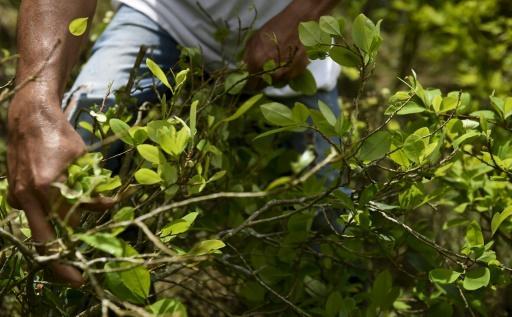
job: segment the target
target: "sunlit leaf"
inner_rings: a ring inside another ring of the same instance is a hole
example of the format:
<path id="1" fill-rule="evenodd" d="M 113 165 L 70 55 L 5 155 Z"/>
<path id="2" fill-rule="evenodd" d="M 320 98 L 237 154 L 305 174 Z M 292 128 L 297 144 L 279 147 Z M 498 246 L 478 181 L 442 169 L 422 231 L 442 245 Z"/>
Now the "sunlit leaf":
<path id="1" fill-rule="evenodd" d="M 490 281 L 490 270 L 486 267 L 478 267 L 466 272 L 463 282 L 463 288 L 470 291 L 479 289 L 488 285 Z"/>
<path id="2" fill-rule="evenodd" d="M 160 177 L 156 172 L 146 168 L 143 168 L 135 172 L 134 176 L 136 180 L 139 184 L 146 185 L 151 185 L 156 184 L 162 181 Z"/>
<path id="3" fill-rule="evenodd" d="M 149 69 L 154 76 L 168 88 L 172 91 L 173 91 L 173 89 L 170 84 L 166 75 L 159 65 L 149 58 L 146 59 L 146 64 Z"/>
<path id="4" fill-rule="evenodd" d="M 77 36 L 82 36 L 87 31 L 88 21 L 89 17 L 85 17 L 83 18 L 79 18 L 72 20 L 70 24 L 69 25 L 69 32 L 73 35 L 79 37 Z"/>

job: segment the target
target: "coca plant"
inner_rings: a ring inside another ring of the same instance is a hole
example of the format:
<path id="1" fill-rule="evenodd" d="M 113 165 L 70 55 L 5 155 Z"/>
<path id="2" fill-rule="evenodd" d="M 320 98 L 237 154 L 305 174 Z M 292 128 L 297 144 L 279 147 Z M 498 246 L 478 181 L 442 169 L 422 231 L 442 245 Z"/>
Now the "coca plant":
<path id="1" fill-rule="evenodd" d="M 81 225 L 71 229 L 63 219 L 50 215 L 59 234 L 56 253 L 40 256 L 33 251 L 24 213 L 8 207 L 5 198 L 7 180 L 0 182 L 1 237 L 0 270 L 0 291 L 4 309 L 14 317 L 45 313 L 49 316 L 93 316 L 108 312 L 133 316 L 239 315 L 316 316 L 456 316 L 506 314 L 511 260 L 508 254 L 512 230 L 510 201 L 512 165 L 511 131 L 512 97 L 491 95 L 488 100 L 472 99 L 468 93 L 423 87 L 414 70 L 403 82 L 403 89 L 376 99 L 364 89 L 378 63 L 378 53 L 381 42 L 380 25 L 359 14 L 347 30 L 342 20 L 329 16 L 299 25 L 299 35 L 311 58 L 331 58 L 341 65 L 359 71 L 359 88 L 353 100 L 346 102 L 339 117 L 321 102 L 316 110 L 299 103 L 289 107 L 259 94 L 244 94 L 244 85 L 257 77 L 271 84 L 271 73 L 283 66 L 270 61 L 259 74 L 249 74 L 242 63 L 237 71 L 223 69 L 204 77 L 200 52 L 186 47 L 182 53 L 179 72 L 161 69 L 150 59 L 145 60 L 156 81 L 167 87 L 154 105 L 143 104 L 136 113 L 126 110 L 132 102 L 124 89 L 117 93 L 118 105 L 103 112 L 101 106 L 92 107 L 90 121 L 79 122 L 80 127 L 95 135 L 99 141 L 90 152 L 69 167 L 67 182 L 55 184 L 72 207 L 69 214 L 81 214 Z M 51 280 L 43 269 L 47 262 L 56 260 L 80 267 L 87 281 L 81 289 L 70 289 Z M 302 154 L 285 145 L 289 139 L 314 132 L 331 145 L 328 153 L 318 153 L 309 145 Z M 99 194 L 119 199 L 115 207 L 102 214 L 80 210 L 80 204 Z M 317 85 L 308 71 L 289 84 L 303 94 L 315 94 Z M 113 142 L 123 142 L 125 151 L 111 159 L 105 155 Z M 119 160 L 119 172 L 114 174 L 103 165 L 110 160 Z M 6 88 L 1 96 L 7 101 L 11 93 Z M 362 118 L 370 114 L 375 118 L 371 123 Z"/>

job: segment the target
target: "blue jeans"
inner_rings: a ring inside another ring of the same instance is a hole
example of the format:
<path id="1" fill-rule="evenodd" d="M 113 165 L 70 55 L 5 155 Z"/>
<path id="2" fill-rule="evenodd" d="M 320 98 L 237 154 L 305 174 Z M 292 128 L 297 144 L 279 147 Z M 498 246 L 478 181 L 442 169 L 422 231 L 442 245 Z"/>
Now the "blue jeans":
<path id="1" fill-rule="evenodd" d="M 94 104 L 102 104 L 104 99 L 106 107 L 114 105 L 116 101 L 112 93 L 105 99 L 109 85 L 112 92 L 126 85 L 140 48 L 143 45 L 149 48 L 148 56 L 166 71 L 176 65 L 180 54 L 178 44 L 168 33 L 152 20 L 143 14 L 128 6 L 123 5 L 119 8 L 110 24 L 96 42 L 92 50 L 92 55 L 82 69 L 71 89 L 66 95 L 63 104 L 70 121 L 75 127 L 79 121 L 91 121 L 88 109 Z M 320 99 L 330 106 L 336 115 L 340 114 L 337 89 L 330 91 L 320 91 L 314 96 L 308 96 L 288 98 L 281 98 L 277 100 L 287 104 L 292 104 L 297 101 L 303 103 L 312 108 L 317 108 Z M 147 101 L 154 101 L 156 97 L 153 90 L 154 80 L 144 61 L 140 66 L 138 80 L 131 93 L 140 103 Z M 317 135 L 314 135 L 314 143 L 317 151 L 323 155 L 330 145 Z M 87 144 L 93 143 L 95 138 L 82 128 L 76 128 Z M 304 135 L 296 134 L 296 138 L 304 139 Z"/>

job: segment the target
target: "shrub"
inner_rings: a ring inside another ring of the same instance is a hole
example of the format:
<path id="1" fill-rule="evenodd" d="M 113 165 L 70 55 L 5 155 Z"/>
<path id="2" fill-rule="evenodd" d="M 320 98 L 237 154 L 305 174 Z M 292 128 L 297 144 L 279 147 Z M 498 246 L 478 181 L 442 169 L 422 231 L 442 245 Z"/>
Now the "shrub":
<path id="1" fill-rule="evenodd" d="M 105 214 L 83 213 L 80 227 L 72 229 L 52 214 L 59 236 L 58 260 L 82 268 L 88 283 L 77 291 L 49 281 L 42 270 L 49 257 L 37 256 L 28 248 L 30 235 L 23 213 L 12 209 L 5 203 L 6 181 L 0 182 L 1 237 L 0 292 L 6 312 L 13 316 L 45 311 L 49 315 L 96 315 L 103 311 L 140 316 L 230 315 L 339 316 L 416 315 L 442 316 L 505 313 L 511 268 L 508 253 L 511 232 L 510 183 L 512 157 L 510 127 L 512 97 L 491 94 L 488 102 L 475 102 L 467 92 L 424 88 L 414 72 L 404 80 L 404 89 L 391 94 L 386 102 L 369 102 L 365 88 L 374 71 L 381 42 L 380 25 L 360 14 L 351 24 L 351 32 L 346 32 L 343 21 L 331 16 L 299 25 L 300 37 L 312 58 L 332 57 L 337 63 L 359 71 L 359 88 L 350 106 L 338 117 L 322 104 L 317 111 L 298 103 L 290 108 L 262 96 L 237 93 L 252 76 L 262 76 L 265 81 L 280 65 L 274 65 L 259 75 L 246 75 L 243 70 L 215 72 L 205 80 L 197 50 L 184 49 L 178 74 L 167 74 L 148 59 L 151 72 L 174 93 L 170 97 L 160 94 L 158 104 L 141 107 L 136 117 L 125 109 L 129 99 L 121 90 L 118 95 L 119 105 L 103 113 L 99 106 L 91 111 L 94 124 L 80 123 L 100 139 L 98 147 L 69 167 L 67 183 L 57 185 L 76 213 L 80 203 L 97 194 L 124 198 Z M 316 153 L 311 147 L 301 154 L 282 145 L 291 134 L 313 131 L 330 143 L 330 153 Z M 121 140 L 125 146 L 118 176 L 103 168 L 103 154 L 112 139 Z M 306 93 L 317 89 L 307 73 L 292 84 Z M 369 124 L 364 119 L 370 112 L 376 119 Z"/>

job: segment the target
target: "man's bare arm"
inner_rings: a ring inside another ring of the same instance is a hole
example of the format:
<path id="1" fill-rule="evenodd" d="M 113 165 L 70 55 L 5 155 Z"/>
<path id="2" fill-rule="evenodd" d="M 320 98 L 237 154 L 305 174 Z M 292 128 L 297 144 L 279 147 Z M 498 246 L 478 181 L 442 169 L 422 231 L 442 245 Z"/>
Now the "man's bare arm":
<path id="1" fill-rule="evenodd" d="M 81 46 L 87 36 L 73 36 L 68 29 L 70 22 L 76 18 L 88 17 L 91 21 L 97 4 L 95 0 L 23 0 L 19 12 L 17 44 L 20 55 L 17 71 L 17 84 L 34 75 L 34 70 L 38 69 L 49 56 L 48 65 L 41 72 L 38 77 L 22 94 L 30 93 L 33 89 L 40 89 L 46 91 L 51 98 L 60 98 L 64 92 L 67 77 L 78 59 Z"/>
<path id="2" fill-rule="evenodd" d="M 69 23 L 76 18 L 85 17 L 92 18 L 96 4 L 96 0 L 22 0 L 18 25 L 18 46 L 19 58 L 16 76 L 16 83 L 19 89 L 10 104 L 8 115 L 8 161 L 9 201 L 14 207 L 25 210 L 34 241 L 44 243 L 54 238 L 54 232 L 48 220 L 48 214 L 52 207 L 49 200 L 51 183 L 59 178 L 71 162 L 85 152 L 85 145 L 79 136 L 68 122 L 61 110 L 61 100 L 70 71 L 78 59 L 80 47 L 86 36 L 74 37 L 68 30 Z M 74 286 L 79 286 L 82 282 L 81 274 L 74 268 L 53 262 L 52 267 L 57 276 Z"/>
<path id="3" fill-rule="evenodd" d="M 249 71 L 254 72 L 260 71 L 265 63 L 271 59 L 281 62 L 288 62 L 288 67 L 281 69 L 274 74 L 274 80 L 278 81 L 284 79 L 292 79 L 302 73 L 309 62 L 305 49 L 299 40 L 298 31 L 298 25 L 302 22 L 312 20 L 318 20 L 321 16 L 329 13 L 340 0 L 294 0 L 280 13 L 270 20 L 251 37 L 247 43 L 245 51 L 244 60 L 247 64 Z M 277 40 L 277 45 L 273 40 L 274 36 Z M 289 56 L 291 51 L 294 56 Z"/>

